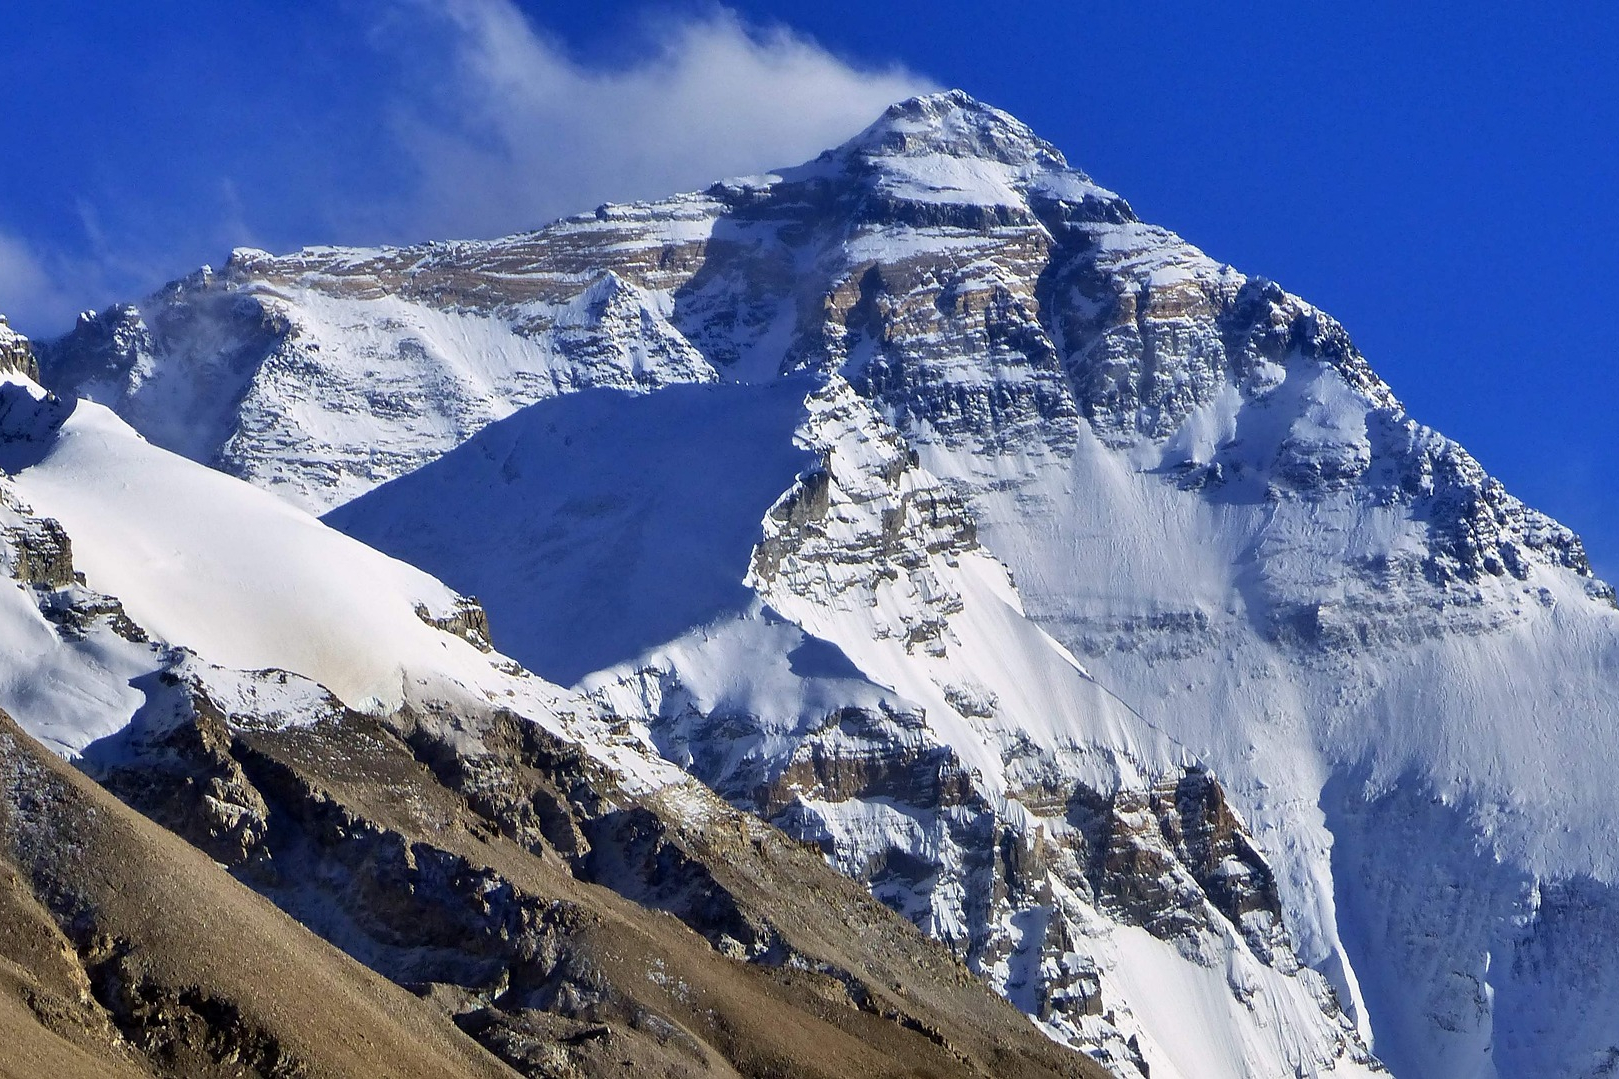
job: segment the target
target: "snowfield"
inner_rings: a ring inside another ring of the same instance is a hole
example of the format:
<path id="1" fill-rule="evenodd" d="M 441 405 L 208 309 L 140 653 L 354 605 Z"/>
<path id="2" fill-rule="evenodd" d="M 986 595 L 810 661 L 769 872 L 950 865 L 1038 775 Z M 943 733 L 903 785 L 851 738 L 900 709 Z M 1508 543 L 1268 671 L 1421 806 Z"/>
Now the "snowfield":
<path id="1" fill-rule="evenodd" d="M 48 518 L 64 527 L 82 583 L 63 593 L 35 596 L 24 586 L 0 590 L 0 625 L 7 654 L 20 657 L 0 684 L 0 704 L 32 733 L 64 752 L 77 753 L 125 728 L 149 697 L 144 680 L 161 671 L 194 673 L 220 701 L 269 694 L 286 700 L 254 699 L 251 714 L 307 722 L 309 701 L 331 694 L 347 709 L 378 713 L 445 702 L 476 710 L 506 708 L 583 743 L 633 789 L 654 789 L 684 777 L 648 751 L 644 736 L 610 734 L 587 704 L 431 622 L 457 613 L 462 599 L 428 574 L 362 545 L 271 494 L 152 445 L 111 412 L 93 403 L 51 401 L 36 385 L 13 378 L 0 392 L 50 404 L 46 422 L 9 429 L 1 514 L 17 522 Z M 94 609 L 111 596 L 136 629 L 120 631 L 105 619 L 91 618 L 82 640 L 56 630 L 41 604 L 68 601 Z M 298 676 L 278 683 L 247 674 L 268 671 Z"/>

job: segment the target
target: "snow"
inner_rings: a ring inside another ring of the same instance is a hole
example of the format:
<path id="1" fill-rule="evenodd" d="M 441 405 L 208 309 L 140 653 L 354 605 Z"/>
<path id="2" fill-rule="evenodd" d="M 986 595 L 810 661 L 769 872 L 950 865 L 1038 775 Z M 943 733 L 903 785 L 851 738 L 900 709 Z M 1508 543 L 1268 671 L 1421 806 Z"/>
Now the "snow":
<path id="1" fill-rule="evenodd" d="M 882 175 L 882 190 L 897 197 L 910 200 L 980 206 L 1013 206 L 1023 203 L 1016 182 L 1018 173 L 998 163 L 947 157 L 925 157 L 917 159 L 895 159 Z"/>
<path id="2" fill-rule="evenodd" d="M 112 734 L 125 725 L 145 699 L 132 683 L 156 667 L 156 659 L 148 648 L 126 641 L 102 626 L 82 642 L 64 640 L 43 616 L 23 586 L 0 580 L 0 652 L 7 660 L 0 668 L 0 707 L 49 747 L 61 753 L 77 752 L 92 741 Z"/>
<path id="3" fill-rule="evenodd" d="M 468 709 L 508 708 L 580 744 L 619 774 L 630 790 L 653 790 L 684 777 L 652 752 L 644 728 L 616 735 L 581 701 L 430 624 L 416 612 L 419 605 L 435 617 L 452 613 L 460 597 L 428 574 L 352 540 L 271 494 L 153 446 L 103 407 L 81 400 L 55 434 L 35 441 L 34 459 L 6 479 L 6 488 L 35 514 L 58 519 L 72 540 L 74 563 L 92 590 L 117 597 L 130 617 L 159 641 L 151 646 L 126 641 L 99 624 L 84 642 L 64 642 L 20 587 L 0 589 L 0 643 L 14 660 L 0 676 L 0 703 L 34 734 L 65 752 L 76 752 L 124 727 L 146 699 L 138 686 L 158 669 L 190 670 L 222 707 L 262 723 L 302 723 L 329 713 L 327 691 L 349 708 L 371 712 L 441 702 Z M 205 660 L 173 668 L 168 646 L 178 646 Z"/>
<path id="4" fill-rule="evenodd" d="M 331 513 L 327 522 L 357 539 L 438 575 L 461 592 L 483 598 L 498 645 L 534 672 L 564 684 L 630 659 L 687 631 L 743 611 L 753 598 L 742 584 L 765 511 L 814 459 L 792 444 L 792 432 L 801 420 L 807 383 L 802 378 L 759 387 L 732 385 L 675 386 L 649 397 L 599 389 L 547 400 L 486 428 L 454 452 Z"/>
<path id="5" fill-rule="evenodd" d="M 616 716 L 750 716 L 762 735 L 757 744 L 737 737 L 730 760 L 713 764 L 715 774 L 731 774 L 742 768 L 750 754 L 769 760 L 789 753 L 806 729 L 821 725 L 828 716 L 849 707 L 880 711 L 916 711 L 917 704 L 872 681 L 834 644 L 812 636 L 756 599 L 741 612 L 698 627 L 627 662 L 593 672 L 581 679 L 578 687 Z M 689 743 L 699 735 L 676 724 L 660 724 L 655 734 L 663 754 L 686 767 L 691 765 Z"/>
<path id="6" fill-rule="evenodd" d="M 1302 1029 L 1300 1010 L 1321 1007 L 1319 1003 L 1239 951 L 1230 952 L 1222 962 L 1205 965 L 1189 962 L 1170 945 L 1135 927 L 1123 926 L 1112 933 L 1117 962 L 1109 966 L 1109 978 L 1117 982 L 1144 1034 L 1142 1051 L 1154 1079 L 1244 1079 L 1262 1076 L 1300 1076 L 1320 1074 L 1329 1068 L 1338 1075 L 1371 1075 L 1372 1069 L 1343 1060 L 1322 1059 L 1318 1047 L 1294 1035 Z"/>
<path id="7" fill-rule="evenodd" d="M 59 519 L 75 542 L 75 561 L 92 586 L 120 597 L 131 616 L 149 631 L 239 669 L 282 668 L 314 678 L 351 704 L 373 698 L 394 704 L 401 702 L 404 671 L 411 666 L 441 666 L 452 639 L 426 626 L 413 614 L 412 600 L 446 611 L 454 599 L 449 590 L 420 571 L 355 544 L 275 497 L 151 446 L 108 410 L 90 403 L 80 404 L 43 460 L 13 478 L 17 489 L 38 512 Z"/>

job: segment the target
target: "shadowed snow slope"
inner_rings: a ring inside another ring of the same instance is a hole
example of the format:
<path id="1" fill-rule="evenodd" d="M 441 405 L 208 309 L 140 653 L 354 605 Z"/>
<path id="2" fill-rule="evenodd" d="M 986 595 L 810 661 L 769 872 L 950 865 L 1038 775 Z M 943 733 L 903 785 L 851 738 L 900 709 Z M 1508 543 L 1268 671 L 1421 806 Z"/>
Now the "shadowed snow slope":
<path id="1" fill-rule="evenodd" d="M 753 595 L 742 585 L 763 515 L 814 457 L 793 444 L 793 432 L 803 417 L 804 379 L 762 386 L 688 385 L 641 397 L 611 390 L 586 391 L 537 403 L 487 427 L 455 451 L 330 513 L 327 522 L 351 536 L 434 574 L 464 594 L 481 596 L 500 647 L 533 671 L 562 684 L 632 658 L 686 631 L 745 609 Z"/>

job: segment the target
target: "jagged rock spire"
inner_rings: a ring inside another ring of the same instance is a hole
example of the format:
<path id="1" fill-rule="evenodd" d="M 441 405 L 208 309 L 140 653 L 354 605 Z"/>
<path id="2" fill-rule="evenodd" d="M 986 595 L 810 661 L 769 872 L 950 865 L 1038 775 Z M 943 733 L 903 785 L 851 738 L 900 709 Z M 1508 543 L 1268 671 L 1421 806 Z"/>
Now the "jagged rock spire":
<path id="1" fill-rule="evenodd" d="M 6 316 L 0 314 L 0 374 L 11 373 L 19 373 L 36 380 L 40 376 L 30 343 L 26 337 L 9 326 Z"/>

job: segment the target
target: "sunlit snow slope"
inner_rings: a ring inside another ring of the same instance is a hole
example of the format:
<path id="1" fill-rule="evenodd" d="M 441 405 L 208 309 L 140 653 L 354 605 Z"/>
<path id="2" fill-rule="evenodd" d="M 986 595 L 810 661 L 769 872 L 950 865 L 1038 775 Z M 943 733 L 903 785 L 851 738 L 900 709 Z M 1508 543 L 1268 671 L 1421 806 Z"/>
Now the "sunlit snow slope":
<path id="1" fill-rule="evenodd" d="M 164 672 L 199 678 L 220 701 L 249 697 L 244 713 L 309 723 L 328 707 L 311 705 L 330 691 L 342 705 L 365 713 L 448 704 L 479 713 L 504 707 L 585 743 L 634 788 L 659 786 L 680 777 L 631 735 L 615 736 L 579 701 L 447 628 L 468 608 L 460 597 L 423 572 L 354 541 L 275 497 L 152 445 L 102 406 L 51 397 L 26 377 L 0 374 L 0 524 L 17 587 L 0 589 L 0 640 L 9 659 L 0 682 L 0 706 L 53 748 L 74 754 L 126 727 L 153 689 L 147 678 Z M 285 672 L 297 678 L 263 679 L 261 672 Z M 78 574 L 57 580 L 58 564 Z"/>

